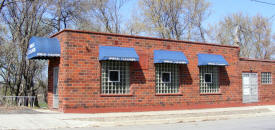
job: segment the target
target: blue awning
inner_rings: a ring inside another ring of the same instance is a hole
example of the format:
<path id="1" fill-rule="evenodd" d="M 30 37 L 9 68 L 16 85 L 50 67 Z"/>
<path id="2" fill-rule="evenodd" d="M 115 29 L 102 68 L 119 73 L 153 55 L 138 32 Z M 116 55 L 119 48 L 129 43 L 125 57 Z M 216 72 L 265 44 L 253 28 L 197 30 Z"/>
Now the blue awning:
<path id="1" fill-rule="evenodd" d="M 167 63 L 182 64 L 188 64 L 188 61 L 186 57 L 183 52 L 178 51 L 174 51 L 160 50 L 154 50 L 154 63 Z"/>
<path id="2" fill-rule="evenodd" d="M 222 55 L 210 54 L 198 54 L 198 66 L 206 65 L 210 65 L 223 66 L 227 66 L 228 64 L 228 63 L 224 58 Z"/>
<path id="3" fill-rule="evenodd" d="M 29 42 L 29 45 L 27 54 L 27 58 L 30 59 L 47 59 L 53 57 L 60 57 L 60 46 L 59 42 L 57 38 L 53 38 L 39 37 L 32 37 Z"/>
<path id="4" fill-rule="evenodd" d="M 134 48 L 121 47 L 107 46 L 100 46 L 99 49 L 99 60 L 109 60 L 126 61 L 139 61 L 139 57 L 136 52 Z"/>

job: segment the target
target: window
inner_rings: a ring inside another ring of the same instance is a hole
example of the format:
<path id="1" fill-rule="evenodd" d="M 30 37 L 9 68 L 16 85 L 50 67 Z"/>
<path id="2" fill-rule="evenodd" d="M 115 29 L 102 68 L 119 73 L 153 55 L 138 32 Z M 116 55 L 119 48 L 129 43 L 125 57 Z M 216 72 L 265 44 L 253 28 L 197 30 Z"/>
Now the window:
<path id="1" fill-rule="evenodd" d="M 205 83 L 212 83 L 212 73 L 205 73 L 204 75 L 204 79 Z"/>
<path id="2" fill-rule="evenodd" d="M 129 67 L 130 63 L 128 62 L 122 61 L 102 61 L 101 64 L 101 93 L 104 94 L 126 94 L 130 93 L 129 86 L 130 88 L 130 82 L 129 78 L 130 76 L 129 71 Z"/>
<path id="3" fill-rule="evenodd" d="M 160 79 L 162 79 L 162 83 L 170 83 L 171 81 L 171 72 L 162 72 L 162 76 L 161 74 L 162 78 Z"/>
<path id="4" fill-rule="evenodd" d="M 219 73 L 218 68 L 219 70 L 218 66 L 201 66 L 199 67 L 200 71 L 200 75 L 199 73 L 200 79 L 200 93 L 219 93 L 219 75 L 218 75 Z"/>
<path id="5" fill-rule="evenodd" d="M 107 81 L 112 82 L 120 82 L 120 70 L 109 70 L 108 72 L 108 76 L 109 80 Z"/>
<path id="6" fill-rule="evenodd" d="M 156 92 L 157 94 L 178 93 L 179 91 L 179 75 L 178 77 L 179 70 L 179 66 L 176 64 L 155 64 L 156 82 Z"/>
<path id="7" fill-rule="evenodd" d="M 272 79 L 271 72 L 262 72 L 261 75 L 261 83 L 264 84 L 272 84 Z"/>

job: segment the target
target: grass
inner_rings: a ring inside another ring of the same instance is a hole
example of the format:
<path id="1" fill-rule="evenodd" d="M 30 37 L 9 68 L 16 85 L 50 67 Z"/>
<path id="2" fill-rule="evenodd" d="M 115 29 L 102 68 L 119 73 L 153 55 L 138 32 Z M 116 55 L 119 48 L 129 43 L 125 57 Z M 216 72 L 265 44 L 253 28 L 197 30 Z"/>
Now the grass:
<path id="1" fill-rule="evenodd" d="M 39 102 L 40 109 L 41 108 L 48 108 L 48 104 L 45 102 Z"/>

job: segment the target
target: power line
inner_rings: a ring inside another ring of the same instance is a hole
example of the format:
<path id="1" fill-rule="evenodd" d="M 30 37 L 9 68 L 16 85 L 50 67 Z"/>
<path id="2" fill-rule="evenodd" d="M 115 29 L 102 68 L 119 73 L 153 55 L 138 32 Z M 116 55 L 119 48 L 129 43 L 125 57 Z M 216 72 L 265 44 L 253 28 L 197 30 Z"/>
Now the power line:
<path id="1" fill-rule="evenodd" d="M 251 0 L 251 1 L 260 3 L 265 4 L 266 4 L 270 5 L 275 6 L 275 3 L 272 3 L 258 0 Z M 268 20 L 272 20 L 275 16 L 275 14 L 273 15 L 272 16 L 268 18 Z"/>
<path id="2" fill-rule="evenodd" d="M 275 3 L 272 3 L 258 0 L 250 0 L 252 1 L 264 4 L 266 4 L 270 5 L 275 6 Z"/>

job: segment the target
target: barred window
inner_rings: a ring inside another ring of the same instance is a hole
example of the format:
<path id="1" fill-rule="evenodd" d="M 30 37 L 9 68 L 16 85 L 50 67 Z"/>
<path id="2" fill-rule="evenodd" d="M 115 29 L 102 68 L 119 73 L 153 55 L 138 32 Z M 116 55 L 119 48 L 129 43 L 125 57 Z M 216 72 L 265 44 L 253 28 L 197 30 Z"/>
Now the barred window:
<path id="1" fill-rule="evenodd" d="M 179 91 L 179 74 L 178 76 L 179 70 L 179 66 L 176 64 L 155 64 L 156 82 L 156 93 L 159 94 L 176 93 L 180 92 Z"/>
<path id="2" fill-rule="evenodd" d="M 271 72 L 262 72 L 261 75 L 261 83 L 264 84 L 272 84 L 272 79 Z"/>
<path id="3" fill-rule="evenodd" d="M 219 73 L 218 68 L 219 70 L 218 66 L 201 66 L 199 67 L 200 71 L 200 75 L 199 73 L 200 79 L 200 93 L 218 93 L 219 91 L 219 75 L 218 75 Z"/>
<path id="4" fill-rule="evenodd" d="M 120 82 L 120 70 L 108 70 L 108 82 Z"/>
<path id="5" fill-rule="evenodd" d="M 101 64 L 101 93 L 104 94 L 127 94 L 130 92 L 129 89 L 130 84 L 129 75 L 129 62 L 122 61 L 124 62 L 118 61 L 102 61 Z"/>
<path id="6" fill-rule="evenodd" d="M 212 73 L 204 73 L 205 84 L 206 83 L 212 83 Z"/>
<path id="7" fill-rule="evenodd" d="M 171 72 L 162 72 L 161 79 L 162 82 L 165 83 L 170 83 L 171 81 Z"/>

